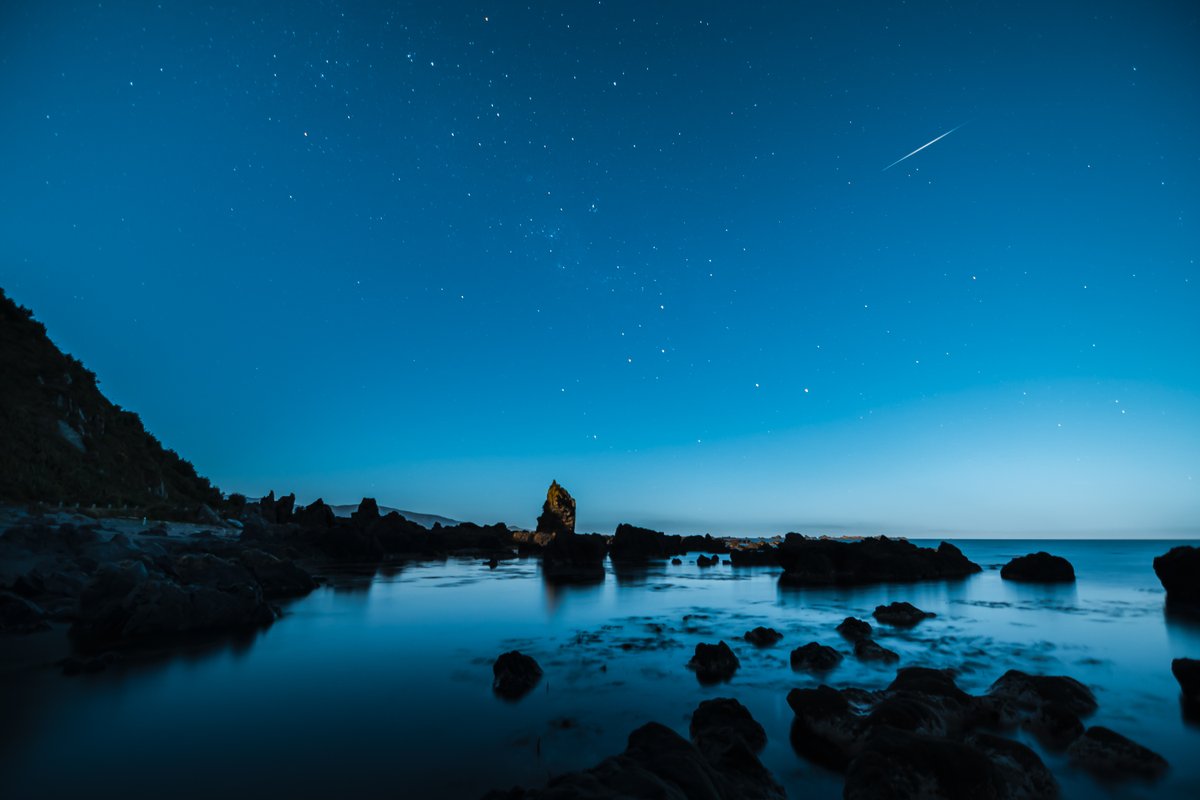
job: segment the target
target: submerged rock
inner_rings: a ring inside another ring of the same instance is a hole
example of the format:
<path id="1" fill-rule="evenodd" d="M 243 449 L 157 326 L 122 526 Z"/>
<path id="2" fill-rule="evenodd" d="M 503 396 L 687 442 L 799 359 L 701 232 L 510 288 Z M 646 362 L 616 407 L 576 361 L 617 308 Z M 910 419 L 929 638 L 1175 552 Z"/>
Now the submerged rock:
<path id="1" fill-rule="evenodd" d="M 1200 548 L 1192 546 L 1173 547 L 1168 553 L 1153 559 L 1153 567 L 1155 572 L 1166 591 L 1168 602 L 1200 606 Z"/>
<path id="2" fill-rule="evenodd" d="M 696 563 L 698 567 L 710 567 L 719 564 L 720 560 L 716 557 L 711 558 L 705 555 L 700 555 L 697 559 Z"/>
<path id="3" fill-rule="evenodd" d="M 682 565 L 683 561 L 679 558 L 677 557 L 671 559 L 671 564 L 677 566 Z"/>
<path id="4" fill-rule="evenodd" d="M 1044 552 L 1038 552 L 1014 558 L 1001 569 L 1001 579 L 1026 582 L 1065 583 L 1075 581 L 1075 574 L 1072 566 L 1067 559 Z"/>
<path id="5" fill-rule="evenodd" d="M 693 657 L 688 663 L 688 667 L 694 670 L 699 681 L 703 684 L 715 683 L 729 680 L 740 666 L 740 662 L 729 646 L 723 640 L 716 644 L 700 643 L 696 645 Z"/>
<path id="6" fill-rule="evenodd" d="M 1105 727 L 1092 726 L 1071 744 L 1067 751 L 1073 763 L 1099 776 L 1112 779 L 1123 779 L 1133 777 L 1151 779 L 1159 777 L 1168 768 L 1168 763 L 1160 755 Z"/>
<path id="7" fill-rule="evenodd" d="M 927 618 L 936 617 L 935 613 L 923 611 L 906 602 L 894 602 L 888 605 L 881 605 L 876 608 L 873 615 L 879 622 L 897 627 L 912 627 Z"/>
<path id="8" fill-rule="evenodd" d="M 847 617 L 837 626 L 836 630 L 845 638 L 851 641 L 855 641 L 859 639 L 870 638 L 873 631 L 872 627 L 868 622 L 852 617 Z"/>
<path id="9" fill-rule="evenodd" d="M 878 537 L 849 542 L 808 538 L 790 532 L 777 550 L 778 561 L 786 571 L 779 577 L 782 586 L 860 585 L 873 583 L 908 582 L 936 579 L 961 578 L 981 571 L 980 567 L 969 560 L 953 545 L 943 542 L 936 549 L 919 547 L 907 541 Z"/>
<path id="10" fill-rule="evenodd" d="M 875 661 L 885 663 L 895 663 L 899 661 L 899 655 L 895 652 L 880 645 L 871 638 L 854 640 L 854 653 L 857 658 L 864 661 Z"/>
<path id="11" fill-rule="evenodd" d="M 840 664 L 843 659 L 843 655 L 832 647 L 815 642 L 810 642 L 793 650 L 790 655 L 791 667 L 795 670 L 803 670 L 817 672 L 825 672 L 831 670 Z"/>
<path id="12" fill-rule="evenodd" d="M 518 699 L 533 689 L 543 675 L 543 670 L 533 658 L 515 650 L 503 654 L 497 658 L 493 665 L 494 680 L 492 689 L 497 695 L 510 700 Z"/>
<path id="13" fill-rule="evenodd" d="M 1083 716 L 1093 713 L 1098 707 L 1094 694 L 1082 683 L 1067 676 L 1032 675 L 1018 670 L 1009 670 L 993 683 L 986 694 L 991 697 L 1010 701 L 1022 709 L 1039 710 L 1049 705 L 1057 706 L 1079 716 Z"/>
<path id="14" fill-rule="evenodd" d="M 486 795 L 487 800 L 573 800 L 579 798 L 621 798 L 625 800 L 783 800 L 786 794 L 755 754 L 745 738 L 746 726 L 743 719 L 731 727 L 703 722 L 693 735 L 694 745 L 660 723 L 651 722 L 631 732 L 624 752 L 606 759 L 590 769 L 561 775 L 551 779 L 545 788 L 538 790 L 513 789 L 508 791 L 493 791 Z M 710 715 L 697 709 L 703 718 Z"/>
<path id="15" fill-rule="evenodd" d="M 574 534 L 576 517 L 576 502 L 566 489 L 553 480 L 548 489 L 542 512 L 537 521 L 536 532 L 555 536 L 563 534 Z"/>
<path id="16" fill-rule="evenodd" d="M 760 626 L 746 632 L 743 636 L 744 640 L 758 647 L 766 647 L 774 645 L 782 639 L 783 635 L 774 629 Z"/>

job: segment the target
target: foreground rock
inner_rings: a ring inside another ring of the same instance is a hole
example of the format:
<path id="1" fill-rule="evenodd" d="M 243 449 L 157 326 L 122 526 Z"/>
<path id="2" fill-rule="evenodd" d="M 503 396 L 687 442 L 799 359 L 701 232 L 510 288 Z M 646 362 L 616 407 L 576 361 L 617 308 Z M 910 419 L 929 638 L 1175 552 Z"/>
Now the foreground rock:
<path id="1" fill-rule="evenodd" d="M 624 798 L 628 800 L 740 800 L 782 800 L 787 795 L 755 754 L 766 742 L 761 726 L 734 700 L 720 699 L 703 702 L 693 715 L 690 742 L 663 725 L 652 722 L 631 732 L 625 752 L 606 759 L 590 769 L 557 776 L 541 790 L 514 789 L 507 791 L 494 791 L 484 796 L 490 800 L 573 800 L 577 798 Z"/>
<path id="2" fill-rule="evenodd" d="M 45 612 L 36 604 L 8 591 L 0 591 L 0 633 L 31 633 L 49 628 Z"/>
<path id="3" fill-rule="evenodd" d="M 1067 559 L 1044 552 L 1038 552 L 1014 558 L 1001 569 L 1001 579 L 1025 582 L 1056 583 L 1068 583 L 1076 581 L 1075 574 L 1072 566 Z"/>
<path id="4" fill-rule="evenodd" d="M 826 672 L 838 666 L 843 659 L 843 655 L 833 648 L 813 641 L 793 650 L 790 655 L 790 661 L 792 669 L 816 672 Z"/>
<path id="5" fill-rule="evenodd" d="M 1200 715 L 1200 660 L 1185 658 L 1172 660 L 1172 672 L 1180 686 L 1185 709 L 1191 716 Z"/>
<path id="6" fill-rule="evenodd" d="M 772 646 L 780 641 L 784 636 L 774 629 L 760 626 L 746 632 L 743 636 L 744 640 L 758 647 L 767 647 Z"/>
<path id="7" fill-rule="evenodd" d="M 1072 762 L 1100 777 L 1119 780 L 1131 778 L 1153 779 L 1159 777 L 1166 771 L 1168 764 L 1160 755 L 1105 727 L 1095 726 L 1090 728 L 1070 745 L 1068 753 Z"/>
<path id="8" fill-rule="evenodd" d="M 780 585 L 787 586 L 855 585 L 960 578 L 980 572 L 981 568 L 969 560 L 953 545 L 943 542 L 936 549 L 919 547 L 907 541 L 880 537 L 848 542 L 825 539 L 812 539 L 790 532 L 776 550 L 778 563 L 786 570 L 780 577 Z"/>
<path id="9" fill-rule="evenodd" d="M 506 699 L 513 700 L 521 698 L 535 687 L 543 675 L 543 670 L 533 658 L 518 651 L 510 651 L 499 656 L 493 664 L 494 679 L 493 690 L 496 694 Z"/>
<path id="10" fill-rule="evenodd" d="M 694 670 L 699 681 L 703 684 L 710 684 L 729 680 L 740 666 L 740 662 L 732 650 L 723 640 L 716 644 L 700 643 L 696 645 L 693 657 L 688 663 L 688 667 Z"/>
<path id="11" fill-rule="evenodd" d="M 871 625 L 867 622 L 853 617 L 847 617 L 837 626 L 836 630 L 847 640 L 854 641 L 861 639 L 870 638 L 873 630 Z"/>
<path id="12" fill-rule="evenodd" d="M 854 640 L 854 653 L 857 658 L 863 661 L 887 663 L 895 663 L 899 661 L 899 655 L 895 652 L 880 645 L 871 638 Z"/>
<path id="13" fill-rule="evenodd" d="M 888 605 L 881 605 L 876 608 L 873 615 L 879 622 L 896 627 L 912 627 L 927 618 L 936 617 L 934 613 L 921 610 L 906 602 L 894 602 Z"/>
<path id="14" fill-rule="evenodd" d="M 1154 559 L 1153 567 L 1167 594 L 1167 602 L 1200 608 L 1200 548 L 1191 546 L 1179 546 L 1172 549 L 1167 553 Z"/>
<path id="15" fill-rule="evenodd" d="M 1035 752 L 1022 744 L 987 733 L 983 728 L 999 727 L 990 700 L 972 697 L 958 688 L 949 672 L 922 668 L 901 669 L 892 684 L 880 693 L 853 689 L 836 690 L 828 686 L 792 690 L 787 699 L 796 716 L 792 730 L 792 744 L 801 755 L 825 766 L 846 773 L 844 797 L 865 800 L 876 798 L 1052 798 L 1058 796 L 1055 780 Z"/>

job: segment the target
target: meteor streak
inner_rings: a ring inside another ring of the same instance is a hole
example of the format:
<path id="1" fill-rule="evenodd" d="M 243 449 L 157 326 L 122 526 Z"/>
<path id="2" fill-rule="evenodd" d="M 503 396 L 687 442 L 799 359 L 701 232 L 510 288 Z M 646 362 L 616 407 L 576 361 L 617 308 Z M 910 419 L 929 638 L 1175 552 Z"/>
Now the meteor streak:
<path id="1" fill-rule="evenodd" d="M 961 128 L 965 122 L 942 134 L 887 166 L 881 171 L 885 171 L 907 159 L 926 148 Z"/>

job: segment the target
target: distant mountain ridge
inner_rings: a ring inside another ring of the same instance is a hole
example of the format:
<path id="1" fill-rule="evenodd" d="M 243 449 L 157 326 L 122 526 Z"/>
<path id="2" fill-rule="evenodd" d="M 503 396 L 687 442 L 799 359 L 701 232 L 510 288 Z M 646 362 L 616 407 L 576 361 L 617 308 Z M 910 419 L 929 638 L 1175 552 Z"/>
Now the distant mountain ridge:
<path id="1" fill-rule="evenodd" d="M 172 513 L 206 504 L 216 508 L 222 501 L 221 493 L 188 462 L 147 432 L 138 416 L 111 403 L 98 389 L 96 376 L 78 360 L 62 352 L 50 339 L 43 324 L 33 319 L 32 312 L 16 304 L 0 288 L 0 500 L 85 505 L 135 506 Z"/>
<path id="2" fill-rule="evenodd" d="M 382 516 L 394 511 L 406 519 L 427 528 L 432 528 L 434 524 L 438 523 L 444 527 L 458 526 L 461 522 L 450 518 L 438 515 L 413 512 L 381 505 L 378 510 Z M 355 503 L 329 506 L 337 517 L 349 517 L 360 506 Z"/>

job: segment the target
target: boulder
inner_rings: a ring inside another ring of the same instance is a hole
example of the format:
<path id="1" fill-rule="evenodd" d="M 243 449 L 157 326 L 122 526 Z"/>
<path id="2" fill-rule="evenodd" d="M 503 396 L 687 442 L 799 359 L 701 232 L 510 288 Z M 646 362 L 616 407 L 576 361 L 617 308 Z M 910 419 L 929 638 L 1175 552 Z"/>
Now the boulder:
<path id="1" fill-rule="evenodd" d="M 1200 660 L 1187 658 L 1179 658 L 1172 661 L 1171 670 L 1180 686 L 1185 709 L 1189 711 L 1192 716 L 1200 715 Z"/>
<path id="2" fill-rule="evenodd" d="M 1146 779 L 1159 778 L 1169 765 L 1162 756 L 1105 727 L 1094 726 L 1089 728 L 1071 744 L 1067 751 L 1072 763 L 1104 778 L 1121 780 L 1134 777 Z"/>
<path id="3" fill-rule="evenodd" d="M 1153 567 L 1167 594 L 1167 602 L 1200 606 L 1200 547 L 1188 546 L 1173 547 L 1168 553 L 1153 559 Z"/>
<path id="4" fill-rule="evenodd" d="M 836 630 L 847 640 L 854 641 L 871 637 L 873 630 L 869 622 L 852 617 L 847 617 L 837 626 Z"/>
<path id="5" fill-rule="evenodd" d="M 309 529 L 328 529 L 334 527 L 336 520 L 336 516 L 332 508 L 319 498 L 314 502 L 295 511 L 293 515 L 293 521 L 301 527 Z"/>
<path id="6" fill-rule="evenodd" d="M 207 504 L 200 504 L 194 512 L 195 519 L 200 523 L 210 525 L 223 526 L 224 522 L 220 515 Z"/>
<path id="7" fill-rule="evenodd" d="M 368 498 L 364 497 L 355 511 L 351 513 L 350 517 L 353 524 L 360 528 L 366 528 L 381 519 L 379 508 L 377 502 L 374 498 Z"/>
<path id="8" fill-rule="evenodd" d="M 1025 582 L 1056 583 L 1069 583 L 1075 581 L 1075 574 L 1072 566 L 1067 559 L 1041 551 L 1013 559 L 1001 568 L 1001 579 Z"/>
<path id="9" fill-rule="evenodd" d="M 605 537 L 593 534 L 578 534 L 562 532 L 558 534 L 542 549 L 542 569 L 544 578 L 551 582 L 566 583 L 591 583 L 603 581 L 605 576 L 604 560 L 607 548 Z"/>
<path id="10" fill-rule="evenodd" d="M 567 490 L 553 480 L 548 489 L 542 512 L 537 521 L 536 531 L 554 536 L 562 534 L 573 534 L 575 530 L 576 503 Z"/>
<path id="11" fill-rule="evenodd" d="M 693 657 L 688 663 L 688 667 L 694 670 L 700 683 L 709 684 L 730 680 L 740 665 L 740 662 L 729 646 L 723 640 L 716 644 L 700 643 L 696 645 Z"/>
<path id="12" fill-rule="evenodd" d="M 777 550 L 777 559 L 785 571 L 779 578 L 781 586 L 857 585 L 960 578 L 980 572 L 981 568 L 969 560 L 953 545 L 943 542 L 936 549 L 919 547 L 907 541 L 878 537 L 849 542 L 826 539 L 813 539 L 789 532 Z"/>
<path id="13" fill-rule="evenodd" d="M 792 669 L 816 672 L 825 672 L 831 670 L 840 664 L 844 656 L 834 648 L 814 642 L 810 642 L 793 650 L 790 655 L 790 661 Z"/>
<path id="14" fill-rule="evenodd" d="M 743 638 L 746 641 L 758 647 L 766 647 L 774 645 L 783 638 L 783 635 L 774 629 L 760 626 L 744 633 Z"/>
<path id="15" fill-rule="evenodd" d="M 698 567 L 709 567 L 719 565 L 719 558 L 715 557 L 711 558 L 705 555 L 700 555 L 697 559 L 696 563 Z"/>
<path id="16" fill-rule="evenodd" d="M 877 606 L 873 615 L 879 622 L 896 627 L 912 627 L 927 618 L 936 617 L 935 613 L 922 611 L 911 604 L 906 602 L 894 602 L 888 605 Z"/>
<path id="17" fill-rule="evenodd" d="M 652 559 L 666 558 L 677 553 L 683 552 L 680 543 L 680 536 L 668 536 L 662 532 L 622 523 L 618 525 L 609 545 L 609 551 L 613 561 L 644 561 Z"/>
<path id="18" fill-rule="evenodd" d="M 692 741 L 705 750 L 704 743 L 719 742 L 724 750 L 732 739 L 739 739 L 754 752 L 759 752 L 764 748 L 767 740 L 766 734 L 761 724 L 754 720 L 748 709 L 735 699 L 725 698 L 716 698 L 701 702 L 692 715 L 689 731 Z"/>
<path id="19" fill-rule="evenodd" d="M 895 663 L 899 661 L 899 655 L 895 652 L 880 645 L 871 638 L 854 640 L 854 653 L 857 658 L 863 661 L 872 661 L 886 663 Z"/>
<path id="20" fill-rule="evenodd" d="M 733 734 L 731 744 L 726 733 L 699 732 L 695 745 L 661 724 L 651 722 L 631 732 L 625 752 L 606 759 L 588 770 L 561 775 L 551 779 L 545 788 L 538 790 L 513 789 L 508 791 L 494 791 L 484 796 L 488 800 L 582 800 L 620 797 L 624 800 L 660 800 L 689 798 L 695 800 L 783 800 L 786 794 L 739 735 Z"/>
<path id="21" fill-rule="evenodd" d="M 988 696 L 1012 702 L 1017 708 L 1028 710 L 1039 710 L 1047 706 L 1053 705 L 1078 716 L 1083 716 L 1093 713 L 1098 707 L 1094 694 L 1082 683 L 1067 676 L 1031 675 L 1018 670 L 1008 670 L 988 688 Z"/>
<path id="22" fill-rule="evenodd" d="M 677 557 L 671 559 L 671 564 L 677 566 L 682 565 L 683 561 L 679 558 Z"/>
<path id="23" fill-rule="evenodd" d="M 522 697 L 534 688 L 543 674 L 542 669 L 533 658 L 518 651 L 510 651 L 499 656 L 493 664 L 494 679 L 493 684 L 493 691 L 504 699 L 515 700 Z"/>

